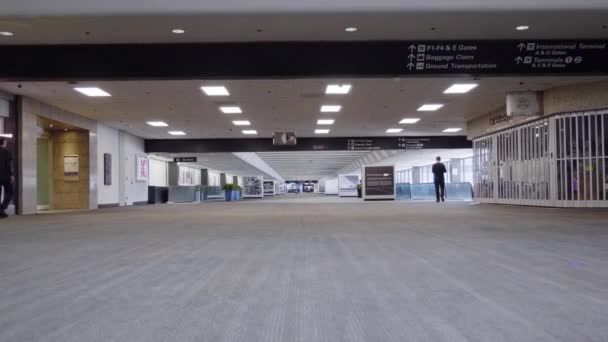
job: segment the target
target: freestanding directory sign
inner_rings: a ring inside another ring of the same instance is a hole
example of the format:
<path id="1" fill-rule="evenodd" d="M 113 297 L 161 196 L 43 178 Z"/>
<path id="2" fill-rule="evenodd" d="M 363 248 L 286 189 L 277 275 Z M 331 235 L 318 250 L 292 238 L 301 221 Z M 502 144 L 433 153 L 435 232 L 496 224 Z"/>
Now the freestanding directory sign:
<path id="1" fill-rule="evenodd" d="M 264 197 L 263 186 L 263 177 L 255 176 L 248 177 L 243 177 L 243 198 L 260 198 Z"/>
<path id="2" fill-rule="evenodd" d="M 363 200 L 395 200 L 395 194 L 394 165 L 388 165 L 386 166 L 363 166 Z"/>
<path id="3" fill-rule="evenodd" d="M 263 189 L 264 196 L 275 196 L 275 182 L 271 180 L 270 181 L 266 180 L 264 180 L 263 183 L 264 191 Z"/>
<path id="4" fill-rule="evenodd" d="M 359 183 L 359 175 L 339 175 L 338 180 L 338 191 L 340 197 L 357 197 L 357 186 Z"/>

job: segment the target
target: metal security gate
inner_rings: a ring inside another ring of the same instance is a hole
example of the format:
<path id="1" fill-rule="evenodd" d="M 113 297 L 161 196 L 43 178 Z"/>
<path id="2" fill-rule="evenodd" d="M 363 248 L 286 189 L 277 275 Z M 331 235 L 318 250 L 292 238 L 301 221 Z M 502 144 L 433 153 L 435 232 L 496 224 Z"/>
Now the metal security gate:
<path id="1" fill-rule="evenodd" d="M 563 114 L 541 119 L 489 135 L 474 140 L 474 189 L 476 198 L 481 202 L 541 206 L 576 207 L 608 207 L 608 173 L 606 169 L 608 140 L 606 133 L 608 126 L 608 111 L 595 111 Z"/>

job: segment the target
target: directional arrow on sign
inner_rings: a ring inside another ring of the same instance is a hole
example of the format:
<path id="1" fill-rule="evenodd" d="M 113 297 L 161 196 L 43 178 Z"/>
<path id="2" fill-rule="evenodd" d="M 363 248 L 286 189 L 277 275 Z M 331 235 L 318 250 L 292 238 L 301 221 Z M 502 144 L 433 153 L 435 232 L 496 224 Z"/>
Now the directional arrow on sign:
<path id="1" fill-rule="evenodd" d="M 410 61 L 411 61 L 416 58 L 416 56 L 412 54 L 411 53 L 408 57 Z"/>
<path id="2" fill-rule="evenodd" d="M 409 51 L 412 52 L 416 50 L 416 46 L 412 44 L 412 45 L 409 46 Z"/>
<path id="3" fill-rule="evenodd" d="M 526 44 L 525 43 L 521 43 L 516 46 L 521 50 L 519 51 L 523 51 L 526 47 Z"/>
<path id="4" fill-rule="evenodd" d="M 411 63 L 407 64 L 408 69 L 411 70 L 416 66 L 414 64 L 410 62 Z"/>
<path id="5" fill-rule="evenodd" d="M 517 56 L 519 57 L 515 58 L 516 63 L 519 64 L 523 61 L 523 58 L 521 56 Z"/>

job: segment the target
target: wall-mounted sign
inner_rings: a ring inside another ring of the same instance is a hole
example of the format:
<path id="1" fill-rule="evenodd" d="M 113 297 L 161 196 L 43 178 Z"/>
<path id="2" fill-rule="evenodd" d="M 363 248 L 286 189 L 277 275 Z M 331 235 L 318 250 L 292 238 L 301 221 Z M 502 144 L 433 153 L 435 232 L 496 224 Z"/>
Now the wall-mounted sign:
<path id="1" fill-rule="evenodd" d="M 363 166 L 363 200 L 395 200 L 394 166 Z"/>
<path id="2" fill-rule="evenodd" d="M 297 143 L 296 133 L 294 132 L 274 132 L 273 139 L 273 145 L 296 145 Z"/>
<path id="3" fill-rule="evenodd" d="M 197 157 L 176 157 L 175 159 L 174 157 L 174 162 L 177 163 L 195 163 L 198 161 Z"/>
<path id="4" fill-rule="evenodd" d="M 506 103 L 506 116 L 537 116 L 541 115 L 541 104 L 540 93 L 536 92 L 511 92 L 507 94 Z"/>
<path id="5" fill-rule="evenodd" d="M 104 185 L 108 186 L 112 184 L 112 155 L 108 153 L 104 153 L 104 159 L 103 157 L 104 163 L 104 170 L 103 168 L 104 176 Z"/>
<path id="6" fill-rule="evenodd" d="M 3 98 L 0 98 L 0 118 L 8 118 L 10 115 L 10 102 L 7 100 Z M 2 131 L 3 130 L 0 130 L 0 134 Z"/>
<path id="7" fill-rule="evenodd" d="M 64 180 L 69 181 L 79 181 L 79 155 L 65 155 L 64 158 Z"/>
<path id="8" fill-rule="evenodd" d="M 136 181 L 140 182 L 144 182 L 148 181 L 149 175 L 149 161 L 147 157 L 143 156 L 137 156 L 136 159 Z"/>

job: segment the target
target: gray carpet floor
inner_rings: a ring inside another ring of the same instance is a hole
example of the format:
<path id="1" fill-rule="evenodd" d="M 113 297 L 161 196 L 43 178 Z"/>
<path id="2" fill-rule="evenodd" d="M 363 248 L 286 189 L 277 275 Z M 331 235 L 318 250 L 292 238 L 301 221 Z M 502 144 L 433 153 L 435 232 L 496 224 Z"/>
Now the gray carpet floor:
<path id="1" fill-rule="evenodd" d="M 306 201 L 251 201 L 236 203 L 215 203 L 107 209 L 91 212 L 15 217 L 0 222 L 0 341 L 127 341 L 272 341 L 276 342 L 399 341 L 608 341 L 608 211 L 548 209 L 477 205 L 466 203 L 362 203 L 351 200 L 340 203 L 335 198 Z"/>

